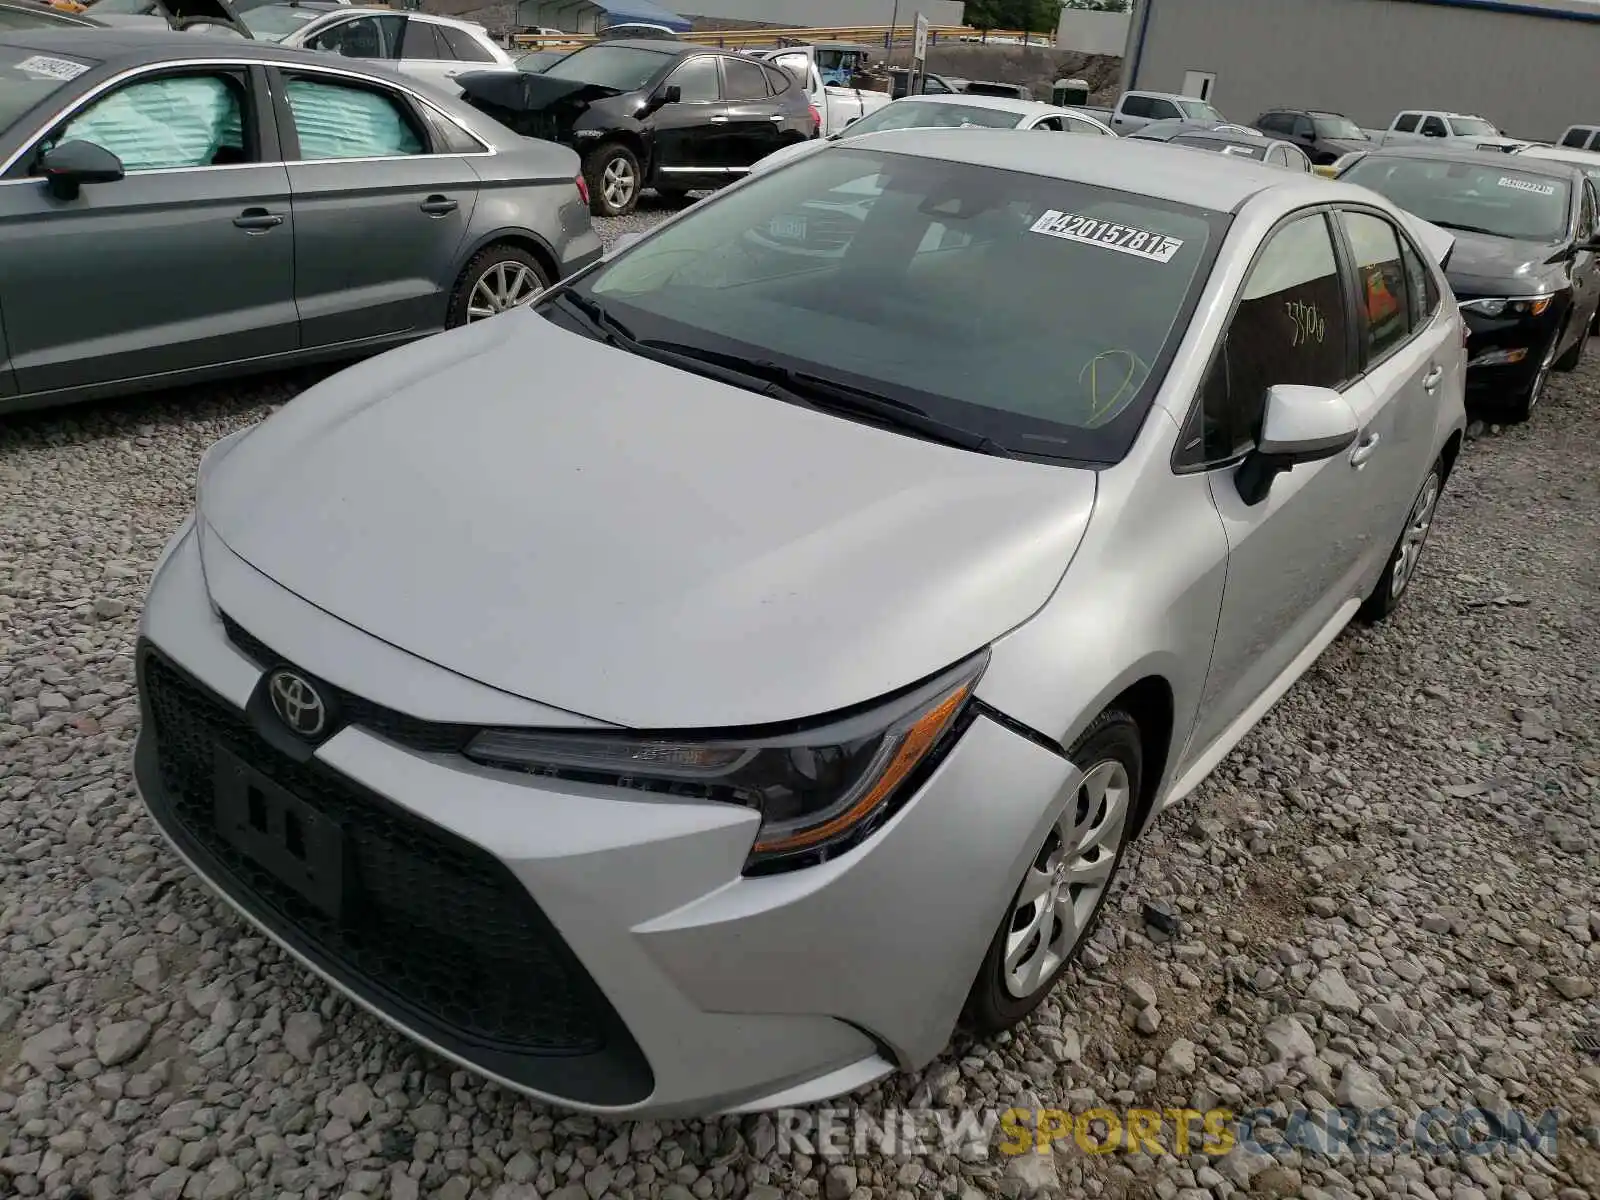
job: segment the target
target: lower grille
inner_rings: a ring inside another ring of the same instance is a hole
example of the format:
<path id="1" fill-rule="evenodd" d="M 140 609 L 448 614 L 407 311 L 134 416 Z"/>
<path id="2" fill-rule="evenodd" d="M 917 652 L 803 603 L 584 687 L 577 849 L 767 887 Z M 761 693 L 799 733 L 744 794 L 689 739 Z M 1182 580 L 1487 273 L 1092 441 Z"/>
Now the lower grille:
<path id="1" fill-rule="evenodd" d="M 141 787 L 154 815 L 207 874 L 247 911 L 369 1003 L 443 1048 L 516 1083 L 588 1103 L 619 1104 L 642 1100 L 654 1086 L 642 1055 L 610 1005 L 531 897 L 503 864 L 447 831 L 423 821 L 317 762 L 294 763 L 256 734 L 246 715 L 209 693 L 147 646 L 140 653 L 141 692 L 147 724 L 138 763 Z M 337 917 L 330 916 L 239 849 L 220 829 L 214 814 L 216 754 L 219 747 L 343 830 L 344 900 Z"/>

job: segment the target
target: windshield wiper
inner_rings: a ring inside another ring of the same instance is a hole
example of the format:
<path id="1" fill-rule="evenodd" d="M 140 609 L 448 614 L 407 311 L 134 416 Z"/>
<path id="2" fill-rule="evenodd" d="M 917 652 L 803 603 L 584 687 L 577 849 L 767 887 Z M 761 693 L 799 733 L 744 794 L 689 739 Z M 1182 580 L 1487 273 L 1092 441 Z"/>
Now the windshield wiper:
<path id="1" fill-rule="evenodd" d="M 765 383 L 768 394 L 822 410 L 865 417 L 877 423 L 913 433 L 921 437 L 997 457 L 1016 457 L 1008 450 L 988 436 L 962 426 L 940 420 L 915 405 L 874 392 L 763 361 L 754 361 L 682 344 L 649 340 L 639 343 L 646 349 L 669 353 Z"/>
<path id="2" fill-rule="evenodd" d="M 630 349 L 639 343 L 628 328 L 601 305 L 593 300 L 567 289 L 557 292 L 552 301 L 560 302 L 577 311 L 594 330 L 602 341 L 620 348 Z"/>
<path id="3" fill-rule="evenodd" d="M 1493 230 L 1481 227 L 1438 220 L 1434 220 L 1430 223 L 1441 227 L 1490 236 L 1501 237 L 1506 236 Z"/>

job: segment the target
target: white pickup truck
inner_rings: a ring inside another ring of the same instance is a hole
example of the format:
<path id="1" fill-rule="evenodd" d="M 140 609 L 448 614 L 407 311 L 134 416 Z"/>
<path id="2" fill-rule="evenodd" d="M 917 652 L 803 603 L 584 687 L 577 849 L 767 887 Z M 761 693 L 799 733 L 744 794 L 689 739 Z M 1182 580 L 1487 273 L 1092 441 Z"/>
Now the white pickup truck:
<path id="1" fill-rule="evenodd" d="M 1479 116 L 1438 110 L 1405 110 L 1396 115 L 1388 129 L 1383 131 L 1367 131 L 1385 146 L 1435 141 L 1440 144 L 1508 151 L 1527 143 L 1520 140 L 1506 137 L 1489 121 Z"/>
<path id="2" fill-rule="evenodd" d="M 820 135 L 824 137 L 840 132 L 852 122 L 883 107 L 893 99 L 890 91 L 879 92 L 832 84 L 824 84 L 816 59 L 815 47 L 810 46 L 790 46 L 775 50 L 751 51 L 751 55 L 783 67 L 792 75 L 802 81 L 821 122 Z"/>
<path id="3" fill-rule="evenodd" d="M 1111 127 L 1117 134 L 1125 136 L 1157 120 L 1191 120 L 1208 122 L 1218 125 L 1226 123 L 1226 119 L 1214 106 L 1203 100 L 1178 94 L 1136 90 L 1123 93 L 1114 108 L 1108 110 L 1078 106 L 1080 111 L 1087 112 Z"/>

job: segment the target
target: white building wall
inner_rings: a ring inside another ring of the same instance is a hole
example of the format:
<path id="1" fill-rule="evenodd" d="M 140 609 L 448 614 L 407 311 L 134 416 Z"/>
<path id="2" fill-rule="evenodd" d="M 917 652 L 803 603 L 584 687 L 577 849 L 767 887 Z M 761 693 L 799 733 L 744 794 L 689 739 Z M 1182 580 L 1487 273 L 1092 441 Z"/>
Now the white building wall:
<path id="1" fill-rule="evenodd" d="M 1063 9 L 1056 36 L 1056 46 L 1060 49 L 1089 54 L 1122 55 L 1127 43 L 1131 14 L 1088 10 Z"/>
<path id="2" fill-rule="evenodd" d="M 895 0 L 683 0 L 676 4 L 658 0 L 668 7 L 685 15 L 737 20 L 796 27 L 888 26 L 894 16 Z M 959 0 L 900 0 L 897 20 L 901 27 L 910 28 L 918 10 L 935 26 L 962 25 L 963 3 Z"/>
<path id="3" fill-rule="evenodd" d="M 1600 120 L 1591 82 L 1600 56 L 1600 5 L 1574 0 L 1476 0 L 1470 5 L 1453 0 L 1136 0 L 1124 66 L 1124 87 L 1181 92 L 1187 72 L 1215 73 L 1216 81 L 1210 99 L 1230 119 L 1249 122 L 1273 106 L 1324 109 L 1345 113 L 1363 127 L 1387 127 L 1397 112 L 1410 108 L 1433 108 L 1480 114 L 1512 136 L 1552 141 L 1570 124 Z M 1549 9 L 1552 15 L 1531 15 L 1529 8 Z"/>

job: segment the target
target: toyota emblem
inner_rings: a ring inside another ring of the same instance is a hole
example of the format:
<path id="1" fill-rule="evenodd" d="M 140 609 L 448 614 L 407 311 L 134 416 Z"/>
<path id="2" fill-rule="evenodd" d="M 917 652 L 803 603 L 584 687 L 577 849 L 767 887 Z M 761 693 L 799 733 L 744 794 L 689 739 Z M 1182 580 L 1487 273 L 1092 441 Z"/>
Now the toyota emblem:
<path id="1" fill-rule="evenodd" d="M 328 708 L 321 695 L 308 680 L 291 670 L 278 670 L 269 678 L 268 689 L 272 707 L 279 717 L 292 732 L 308 740 L 318 738 L 325 730 L 328 723 Z"/>

